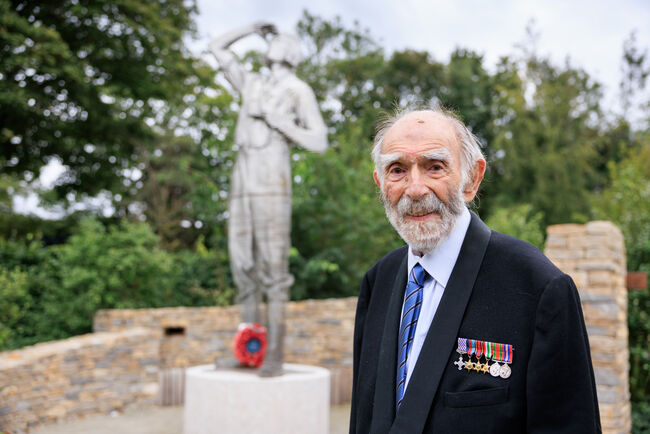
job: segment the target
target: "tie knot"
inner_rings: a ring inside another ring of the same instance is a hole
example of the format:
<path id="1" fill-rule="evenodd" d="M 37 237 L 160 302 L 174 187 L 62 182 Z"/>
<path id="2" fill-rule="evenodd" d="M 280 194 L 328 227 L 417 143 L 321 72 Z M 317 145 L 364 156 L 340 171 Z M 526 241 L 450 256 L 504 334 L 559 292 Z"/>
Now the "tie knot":
<path id="1" fill-rule="evenodd" d="M 419 286 L 423 286 L 423 283 L 426 278 L 427 274 L 427 273 L 421 265 L 422 264 L 418 263 L 412 268 L 412 270 L 409 276 L 409 282 L 413 282 Z"/>

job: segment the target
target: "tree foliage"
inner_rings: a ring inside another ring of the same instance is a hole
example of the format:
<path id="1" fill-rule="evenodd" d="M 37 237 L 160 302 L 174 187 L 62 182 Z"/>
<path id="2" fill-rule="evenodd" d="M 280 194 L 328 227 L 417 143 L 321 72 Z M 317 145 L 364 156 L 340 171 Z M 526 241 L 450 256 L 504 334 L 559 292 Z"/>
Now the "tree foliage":
<path id="1" fill-rule="evenodd" d="M 119 192 L 125 169 L 133 167 L 138 147 L 153 139 L 147 120 L 154 118 L 159 107 L 177 101 L 193 83 L 187 81 L 195 72 L 195 65 L 181 38 L 195 30 L 191 15 L 196 11 L 194 3 L 181 0 L 161 0 L 145 2 L 130 0 L 115 2 L 69 0 L 50 3 L 26 0 L 0 0 L 0 170 L 29 182 L 39 175 L 40 170 L 51 158 L 59 159 L 67 168 L 67 174 L 59 180 L 56 190 L 61 198 L 70 193 L 96 194 L 103 189 Z"/>
<path id="2" fill-rule="evenodd" d="M 227 257 L 216 250 L 208 250 L 200 241 L 193 251 L 168 252 L 161 248 L 159 239 L 147 224 L 122 221 L 117 224 L 104 225 L 95 219 L 87 218 L 81 220 L 73 235 L 65 243 L 44 247 L 40 240 L 24 241 L 0 240 L 0 295 L 2 299 L 0 310 L 0 348 L 11 348 L 41 341 L 62 338 L 91 331 L 93 314 L 99 309 L 153 307 L 188 305 L 223 305 L 231 303 L 234 295 L 233 287 L 227 272 Z"/>

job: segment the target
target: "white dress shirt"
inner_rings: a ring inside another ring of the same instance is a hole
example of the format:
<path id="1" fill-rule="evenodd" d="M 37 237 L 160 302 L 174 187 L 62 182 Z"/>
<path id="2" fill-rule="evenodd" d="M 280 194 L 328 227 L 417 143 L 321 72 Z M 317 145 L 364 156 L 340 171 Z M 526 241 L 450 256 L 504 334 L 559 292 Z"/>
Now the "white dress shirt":
<path id="1" fill-rule="evenodd" d="M 414 338 L 407 357 L 407 372 L 405 390 L 408 384 L 430 326 L 436 312 L 444 291 L 457 259 L 468 228 L 471 220 L 471 216 L 467 208 L 463 207 L 463 211 L 457 220 L 449 236 L 440 242 L 436 249 L 421 257 L 415 255 L 410 246 L 408 250 L 408 267 L 407 280 L 413 267 L 419 262 L 429 275 L 425 281 L 423 289 L 423 298 Z M 407 281 L 403 284 L 406 288 Z"/>

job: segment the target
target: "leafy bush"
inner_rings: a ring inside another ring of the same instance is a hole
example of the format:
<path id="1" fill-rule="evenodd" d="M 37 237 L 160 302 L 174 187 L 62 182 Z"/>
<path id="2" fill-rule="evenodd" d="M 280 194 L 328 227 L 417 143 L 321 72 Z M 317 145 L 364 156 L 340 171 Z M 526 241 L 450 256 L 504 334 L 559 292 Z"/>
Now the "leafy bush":
<path id="1" fill-rule="evenodd" d="M 95 219 L 88 218 L 81 221 L 71 237 L 63 244 L 45 247 L 37 240 L 26 242 L 0 240 L 0 301 L 0 349 L 9 349 L 44 341 L 63 338 L 92 331 L 92 318 L 97 310 L 109 308 L 139 308 L 143 307 L 224 305 L 232 302 L 234 294 L 227 270 L 227 255 L 222 251 L 206 249 L 200 241 L 195 251 L 166 252 L 159 247 L 159 239 L 146 224 L 123 221 L 116 225 L 105 226 Z"/>
<path id="2" fill-rule="evenodd" d="M 172 257 L 157 247 L 157 238 L 146 224 L 136 224 L 125 222 L 107 228 L 94 219 L 81 220 L 77 233 L 70 238 L 67 243 L 49 248 L 52 255 L 48 265 L 48 272 L 54 276 L 57 284 L 43 295 L 43 316 L 61 333 L 68 335 L 84 333 L 91 330 L 92 317 L 97 310 L 103 308 L 132 308 L 158 305 L 161 294 L 169 284 L 171 277 Z"/>
<path id="3" fill-rule="evenodd" d="M 229 258 L 226 251 L 214 249 L 207 250 L 200 237 L 195 251 L 183 250 L 176 252 L 172 255 L 174 268 L 171 283 L 165 288 L 165 292 L 162 298 L 165 306 L 221 306 L 233 304 L 235 293 L 234 285 L 229 270 Z"/>
<path id="4" fill-rule="evenodd" d="M 517 238 L 525 241 L 542 250 L 544 242 L 543 213 L 539 212 L 536 213 L 532 212 L 532 206 L 528 204 L 515 205 L 515 206 L 500 208 L 487 218 L 486 223 L 491 229 Z"/>
<path id="5" fill-rule="evenodd" d="M 632 402 L 632 434 L 646 434 L 650 433 L 650 404 L 646 402 Z"/>
<path id="6" fill-rule="evenodd" d="M 296 248 L 292 247 L 290 253 L 290 269 L 295 278 L 295 282 L 291 289 L 291 300 L 301 300 L 311 298 L 321 298 L 351 295 L 351 291 L 343 283 L 344 276 L 339 265 L 340 257 L 330 259 L 333 255 L 331 249 L 316 255 L 310 258 L 304 258 Z M 327 291 L 323 291 L 323 288 L 332 288 Z M 351 288 L 356 291 L 356 286 Z"/>
<path id="7" fill-rule="evenodd" d="M 2 302 L 0 305 L 0 348 L 4 347 L 16 337 L 14 335 L 21 333 L 17 326 L 24 315 L 25 309 L 29 307 L 31 300 L 28 291 L 26 273 L 17 268 L 10 270 L 0 267 L 0 299 Z"/>

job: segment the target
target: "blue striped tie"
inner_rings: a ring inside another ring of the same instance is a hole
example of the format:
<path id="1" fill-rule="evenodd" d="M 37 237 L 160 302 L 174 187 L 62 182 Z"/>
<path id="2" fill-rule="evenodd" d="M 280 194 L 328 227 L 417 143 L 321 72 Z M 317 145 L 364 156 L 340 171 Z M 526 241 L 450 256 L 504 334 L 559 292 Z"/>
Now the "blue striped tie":
<path id="1" fill-rule="evenodd" d="M 404 303 L 401 324 L 399 332 L 399 337 L 396 394 L 396 408 L 399 408 L 403 399 L 406 386 L 407 368 L 407 360 L 410 347 L 411 348 L 414 337 L 422 302 L 423 293 L 422 288 L 426 276 L 426 272 L 418 262 L 413 268 L 410 274 L 405 293 Z"/>

